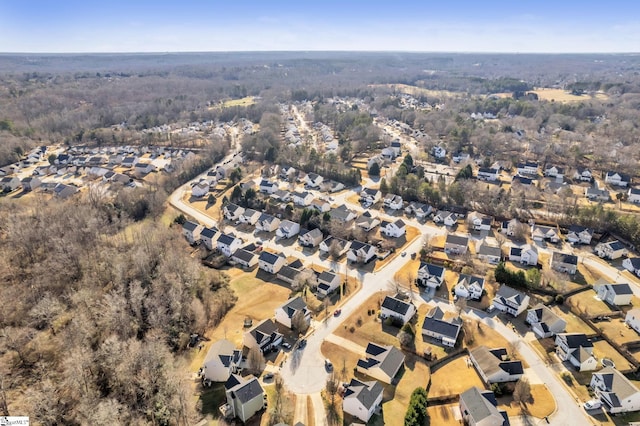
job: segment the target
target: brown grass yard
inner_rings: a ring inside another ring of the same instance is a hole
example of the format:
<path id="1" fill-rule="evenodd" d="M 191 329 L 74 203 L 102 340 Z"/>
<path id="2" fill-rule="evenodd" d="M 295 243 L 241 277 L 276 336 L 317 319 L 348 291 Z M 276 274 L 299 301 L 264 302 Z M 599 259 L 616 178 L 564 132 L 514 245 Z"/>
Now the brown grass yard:
<path id="1" fill-rule="evenodd" d="M 611 313 L 610 308 L 603 302 L 597 299 L 595 291 L 589 289 L 588 291 L 582 292 L 570 297 L 566 300 L 566 304 L 571 307 L 571 308 L 588 315 L 596 315 L 601 314 L 605 315 Z"/>
<path id="2" fill-rule="evenodd" d="M 605 335 L 619 345 L 622 345 L 629 342 L 640 340 L 640 338 L 636 332 L 636 331 L 628 327 L 625 323 L 623 318 L 612 318 L 608 321 L 603 321 L 595 323 L 596 327 L 602 331 Z"/>
<path id="3" fill-rule="evenodd" d="M 538 418 L 543 418 L 553 413 L 556 408 L 556 403 L 552 395 L 544 384 L 535 384 L 531 386 L 531 400 L 526 403 L 526 409 L 529 415 Z M 506 410 L 509 416 L 518 416 L 523 414 L 522 408 L 519 403 L 514 402 L 511 396 L 499 398 L 499 404 L 498 408 Z"/>
<path id="4" fill-rule="evenodd" d="M 434 397 L 450 395 L 458 395 L 471 387 L 476 386 L 483 389 L 484 385 L 480 377 L 473 366 L 468 360 L 468 356 L 464 355 L 455 359 L 443 366 L 439 367 L 436 371 L 432 373 L 431 384 L 429 391 L 429 397 Z"/>
<path id="5" fill-rule="evenodd" d="M 399 330 L 397 328 L 383 325 L 377 318 L 381 303 L 389 292 L 381 292 L 378 294 L 373 295 L 364 303 L 350 316 L 344 321 L 343 326 L 336 329 L 335 334 L 341 337 L 348 339 L 361 346 L 366 347 L 369 342 L 372 342 L 383 345 L 399 345 L 396 335 Z M 373 316 L 367 313 L 368 310 L 374 310 Z"/>
<path id="6" fill-rule="evenodd" d="M 594 331 L 583 321 L 569 310 L 569 308 L 565 306 L 554 306 L 550 309 L 559 316 L 566 321 L 567 325 L 565 331 L 568 333 L 583 333 L 587 335 L 594 334 Z"/>
<path id="7" fill-rule="evenodd" d="M 459 426 L 461 423 L 455 418 L 454 411 L 455 410 L 459 411 L 459 407 L 457 403 L 453 404 L 427 406 L 427 412 L 429 417 L 429 421 L 431 425 L 446 426 Z"/>
<path id="8" fill-rule="evenodd" d="M 399 419 L 403 419 L 413 391 L 419 387 L 425 387 L 429 381 L 430 374 L 430 370 L 425 361 L 415 355 L 407 354 L 405 360 L 405 367 L 395 388 L 393 398 L 383 404 L 383 409 L 384 423 L 389 425 L 398 424 Z"/>
<path id="9" fill-rule="evenodd" d="M 420 263 L 420 261 L 418 258 L 414 259 L 409 259 L 404 266 L 395 272 L 394 276 L 394 280 L 407 288 L 410 281 L 416 278 Z"/>
<path id="10" fill-rule="evenodd" d="M 594 355 L 599 361 L 603 358 L 607 358 L 612 360 L 615 364 L 616 369 L 620 371 L 625 371 L 634 367 L 612 346 L 605 340 L 600 341 L 594 342 Z"/>

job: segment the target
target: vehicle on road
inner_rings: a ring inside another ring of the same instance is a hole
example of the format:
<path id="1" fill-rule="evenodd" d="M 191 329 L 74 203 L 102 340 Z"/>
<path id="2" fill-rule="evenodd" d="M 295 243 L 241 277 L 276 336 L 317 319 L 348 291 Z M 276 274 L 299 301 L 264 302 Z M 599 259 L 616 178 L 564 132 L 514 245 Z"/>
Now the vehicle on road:
<path id="1" fill-rule="evenodd" d="M 333 315 L 334 317 L 338 317 L 341 313 L 341 309 L 336 309 L 338 310 L 334 311 Z"/>
<path id="2" fill-rule="evenodd" d="M 304 349 L 304 346 L 305 348 L 307 342 L 306 339 L 303 339 L 299 341 L 297 349 L 298 348 L 299 350 Z"/>
<path id="3" fill-rule="evenodd" d="M 406 255 L 406 252 L 402 252 L 401 255 L 403 257 L 407 256 Z"/>
<path id="4" fill-rule="evenodd" d="M 492 313 L 496 309 L 494 305 L 492 303 L 486 310 L 487 313 Z"/>
<path id="5" fill-rule="evenodd" d="M 291 344 L 290 344 L 286 342 L 282 342 L 281 345 L 282 348 L 286 349 L 290 349 L 292 348 Z"/>
<path id="6" fill-rule="evenodd" d="M 603 403 L 599 400 L 595 399 L 585 402 L 583 406 L 585 410 L 592 410 L 601 408 L 602 404 Z"/>
<path id="7" fill-rule="evenodd" d="M 330 373 L 333 369 L 333 366 L 330 360 L 329 359 L 325 359 L 325 367 Z"/>

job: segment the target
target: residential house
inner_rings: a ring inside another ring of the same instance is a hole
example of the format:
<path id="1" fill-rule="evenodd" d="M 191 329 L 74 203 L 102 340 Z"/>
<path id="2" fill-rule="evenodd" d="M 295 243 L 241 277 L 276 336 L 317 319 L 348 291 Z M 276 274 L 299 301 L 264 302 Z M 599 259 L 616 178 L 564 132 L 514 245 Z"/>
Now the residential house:
<path id="1" fill-rule="evenodd" d="M 371 245 L 354 240 L 352 241 L 349 249 L 347 253 L 347 259 L 353 263 L 357 262 L 360 263 L 367 263 L 376 257 L 376 249 Z"/>
<path id="2" fill-rule="evenodd" d="M 247 208 L 249 209 L 245 209 L 243 213 L 239 216 L 239 219 L 241 223 L 246 223 L 251 225 L 255 225 L 260 218 L 262 214 L 262 213 L 253 209 Z"/>
<path id="3" fill-rule="evenodd" d="M 390 296 L 386 296 L 381 306 L 380 315 L 383 318 L 394 318 L 404 324 L 411 320 L 416 313 L 416 307 L 410 302 L 406 302 L 395 297 Z"/>
<path id="4" fill-rule="evenodd" d="M 517 173 L 521 175 L 526 175 L 533 176 L 537 175 L 538 171 L 539 165 L 537 162 L 527 161 L 523 163 L 518 163 L 516 167 L 517 169 Z"/>
<path id="5" fill-rule="evenodd" d="M 334 193 L 340 191 L 344 189 L 344 184 L 341 183 L 336 181 L 329 181 L 327 187 L 328 188 L 327 191 L 331 193 Z"/>
<path id="6" fill-rule="evenodd" d="M 633 292 L 629 284 L 625 283 L 612 284 L 608 283 L 604 283 L 600 284 L 595 284 L 593 288 L 596 292 L 599 299 L 615 306 L 621 306 L 630 305 L 632 302 Z"/>
<path id="7" fill-rule="evenodd" d="M 451 234 L 448 234 L 445 241 L 444 251 L 448 254 L 453 254 L 458 255 L 466 253 L 468 247 L 469 237 Z"/>
<path id="8" fill-rule="evenodd" d="M 533 332 L 540 338 L 551 337 L 558 333 L 564 332 L 566 327 L 566 321 L 553 312 L 550 308 L 542 304 L 539 304 L 527 311 L 526 322 L 531 325 Z"/>
<path id="9" fill-rule="evenodd" d="M 489 216 L 477 212 L 473 212 L 469 214 L 467 219 L 472 228 L 477 231 L 490 231 L 493 223 L 493 217 Z"/>
<path id="10" fill-rule="evenodd" d="M 632 203 L 640 203 L 640 188 L 630 188 L 628 192 L 628 201 Z"/>
<path id="11" fill-rule="evenodd" d="M 531 186 L 533 183 L 533 179 L 531 178 L 519 175 L 516 175 L 512 177 L 512 185 L 514 184 L 518 184 L 526 186 Z"/>
<path id="12" fill-rule="evenodd" d="M 319 188 L 323 181 L 323 177 L 315 173 L 308 173 L 305 179 L 305 183 L 307 187 L 312 188 Z"/>
<path id="13" fill-rule="evenodd" d="M 590 200 L 601 201 L 606 202 L 610 200 L 610 195 L 608 191 L 604 189 L 600 189 L 595 186 L 593 186 L 585 189 L 585 197 Z"/>
<path id="14" fill-rule="evenodd" d="M 459 401 L 460 414 L 464 423 L 469 426 L 508 426 L 510 425 L 506 411 L 497 409 L 498 402 L 493 392 L 489 390 L 482 390 L 475 386 L 460 394 Z"/>
<path id="15" fill-rule="evenodd" d="M 436 159 L 441 160 L 445 158 L 447 156 L 446 155 L 447 150 L 442 147 L 438 146 L 434 146 L 432 149 L 432 153 Z"/>
<path id="16" fill-rule="evenodd" d="M 565 173 L 564 168 L 554 165 L 546 165 L 544 171 L 544 176 L 551 177 L 553 177 L 560 180 L 560 182 L 563 178 Z"/>
<path id="17" fill-rule="evenodd" d="M 444 313 L 438 306 L 434 306 L 426 315 L 422 327 L 422 335 L 426 337 L 430 337 L 436 340 L 444 346 L 453 347 L 455 346 L 462 324 L 461 320 L 459 318 L 455 317 L 448 320 L 444 318 Z"/>
<path id="18" fill-rule="evenodd" d="M 41 181 L 38 177 L 26 177 L 22 179 L 21 183 L 23 190 L 23 191 L 27 192 L 28 191 L 32 191 L 40 186 L 42 182 Z"/>
<path id="19" fill-rule="evenodd" d="M 300 231 L 299 240 L 300 245 L 307 247 L 316 247 L 323 241 L 324 237 L 321 230 L 318 228 L 311 230 L 306 230 Z"/>
<path id="20" fill-rule="evenodd" d="M 518 228 L 523 226 L 523 224 L 516 219 L 510 219 L 512 220 L 502 222 L 500 231 L 506 235 L 509 236 L 513 236 L 518 232 Z"/>
<path id="21" fill-rule="evenodd" d="M 387 384 L 392 384 L 396 375 L 404 365 L 405 355 L 393 345 L 386 346 L 382 346 L 372 343 L 368 343 L 365 352 L 365 358 L 359 359 L 356 366 L 356 371 L 371 377 Z"/>
<path id="22" fill-rule="evenodd" d="M 577 272 L 578 257 L 574 255 L 553 251 L 552 250 L 550 260 L 550 267 L 557 271 L 573 275 Z"/>
<path id="23" fill-rule="evenodd" d="M 382 222 L 376 217 L 374 217 L 368 210 L 361 214 L 355 221 L 355 225 L 361 228 L 367 232 L 371 231 L 373 229 L 378 226 Z"/>
<path id="24" fill-rule="evenodd" d="M 241 248 L 235 251 L 231 257 L 231 260 L 237 264 L 247 269 L 251 269 L 255 267 L 255 266 L 259 264 L 259 260 L 258 255 L 254 252 L 246 250 Z"/>
<path id="25" fill-rule="evenodd" d="M 321 242 L 318 249 L 328 255 L 333 246 L 336 251 L 336 253 L 339 257 L 346 253 L 349 248 L 349 243 L 348 241 L 331 236 L 329 236 Z"/>
<path id="26" fill-rule="evenodd" d="M 383 206 L 390 209 L 395 210 L 399 210 L 403 208 L 403 200 L 401 196 L 394 194 L 387 194 L 383 201 Z"/>
<path id="27" fill-rule="evenodd" d="M 259 268 L 264 271 L 272 274 L 276 274 L 285 264 L 286 260 L 284 256 L 282 256 L 272 253 L 266 251 L 262 251 L 258 259 Z"/>
<path id="28" fill-rule="evenodd" d="M 444 210 L 440 210 L 434 215 L 433 219 L 434 223 L 440 224 L 441 223 L 449 227 L 456 225 L 458 220 L 458 214 Z"/>
<path id="29" fill-rule="evenodd" d="M 465 274 L 459 274 L 458 281 L 454 288 L 454 292 L 456 296 L 468 299 L 480 300 L 482 298 L 482 294 L 484 290 L 484 278 L 476 276 Z"/>
<path id="30" fill-rule="evenodd" d="M 259 187 L 259 191 L 262 193 L 272 194 L 278 189 L 278 185 L 276 183 L 266 180 L 262 180 L 260 183 Z"/>
<path id="31" fill-rule="evenodd" d="M 385 220 L 381 222 L 381 232 L 388 237 L 400 238 L 406 234 L 406 225 L 402 219 L 398 219 L 392 222 L 390 222 Z"/>
<path id="32" fill-rule="evenodd" d="M 329 212 L 332 220 L 334 220 L 341 223 L 345 223 L 349 222 L 353 220 L 357 217 L 357 213 L 349 209 L 343 204 L 338 207 L 333 209 Z"/>
<path id="33" fill-rule="evenodd" d="M 263 352 L 265 352 L 281 343 L 283 339 L 283 335 L 279 333 L 277 325 L 270 319 L 265 319 L 251 329 L 244 333 L 243 340 L 243 345 L 248 348 L 251 349 L 255 347 L 259 348 Z"/>
<path id="34" fill-rule="evenodd" d="M 194 244 L 200 241 L 201 236 L 201 232 L 204 228 L 204 226 L 192 221 L 186 221 L 182 227 L 183 235 L 187 240 L 190 244 Z"/>
<path id="35" fill-rule="evenodd" d="M 597 244 L 594 250 L 597 255 L 602 258 L 613 260 L 617 259 L 628 254 L 628 251 L 624 245 L 618 240 L 611 241 Z"/>
<path id="36" fill-rule="evenodd" d="M 552 227 L 546 226 L 537 225 L 533 224 L 531 227 L 531 238 L 535 241 L 540 242 L 544 241 L 548 241 L 552 243 L 558 243 L 560 240 L 560 235 L 557 229 Z"/>
<path id="37" fill-rule="evenodd" d="M 155 166 L 153 164 L 149 163 L 140 163 L 140 162 L 134 165 L 134 173 L 138 178 L 142 178 L 148 174 L 155 170 Z"/>
<path id="38" fill-rule="evenodd" d="M 581 167 L 578 167 L 574 173 L 573 178 L 575 180 L 579 180 L 585 182 L 591 182 L 593 178 L 591 171 L 589 169 Z"/>
<path id="39" fill-rule="evenodd" d="M 563 361 L 567 361 L 579 371 L 591 371 L 597 368 L 598 363 L 593 354 L 594 347 L 592 342 L 584 333 L 557 333 L 555 341 L 557 356 Z"/>
<path id="40" fill-rule="evenodd" d="M 380 406 L 382 402 L 384 387 L 377 381 L 362 382 L 356 379 L 352 378 L 349 384 L 346 388 L 343 398 L 343 412 L 357 418 L 365 423 L 369 421 L 373 414 Z"/>
<path id="41" fill-rule="evenodd" d="M 605 410 L 612 414 L 640 411 L 640 389 L 619 371 L 612 367 L 607 367 L 598 372 L 593 373 L 590 386 L 602 403 Z"/>
<path id="42" fill-rule="evenodd" d="M 298 223 L 287 220 L 283 220 L 276 231 L 276 236 L 281 239 L 287 239 L 296 236 L 300 231 L 300 226 Z"/>
<path id="43" fill-rule="evenodd" d="M 573 225 L 569 227 L 567 237 L 567 241 L 573 244 L 581 244 L 590 245 L 594 232 L 592 229 L 585 227 L 577 225 Z"/>
<path id="44" fill-rule="evenodd" d="M 629 271 L 640 277 L 640 258 L 636 257 L 629 257 L 625 259 L 624 259 L 622 263 L 622 266 Z"/>
<path id="45" fill-rule="evenodd" d="M 200 233 L 200 239 L 207 249 L 212 250 L 216 247 L 214 244 L 217 240 L 218 230 L 214 228 L 203 227 Z"/>
<path id="46" fill-rule="evenodd" d="M 363 203 L 372 205 L 381 200 L 382 194 L 379 190 L 371 188 L 365 188 L 360 192 L 360 197 Z"/>
<path id="47" fill-rule="evenodd" d="M 312 193 L 308 192 L 304 191 L 306 192 L 295 192 L 292 194 L 292 198 L 295 205 L 302 206 L 309 206 L 313 200 L 314 196 Z"/>
<path id="48" fill-rule="evenodd" d="M 283 166 L 280 170 L 279 176 L 281 180 L 286 181 L 290 181 L 294 180 L 297 174 L 297 170 L 294 168 L 290 166 Z"/>
<path id="49" fill-rule="evenodd" d="M 626 187 L 630 184 L 631 180 L 630 176 L 620 173 L 614 171 L 610 171 L 606 173 L 605 182 L 615 186 Z"/>
<path id="50" fill-rule="evenodd" d="M 478 180 L 487 181 L 493 182 L 498 180 L 499 178 L 499 169 L 495 168 L 480 167 L 478 171 L 477 176 Z"/>
<path id="51" fill-rule="evenodd" d="M 331 210 L 331 206 L 327 201 L 320 199 L 315 199 L 311 201 L 310 207 L 321 213 L 326 213 L 330 211 Z"/>
<path id="52" fill-rule="evenodd" d="M 216 244 L 218 249 L 224 256 L 229 257 L 237 250 L 240 249 L 243 243 L 242 239 L 229 234 L 225 234 L 221 233 L 218 238 Z"/>
<path id="53" fill-rule="evenodd" d="M 129 168 L 133 167 L 138 163 L 139 159 L 137 156 L 127 156 L 122 160 L 122 164 L 120 164 L 124 167 Z M 75 165 L 82 166 L 86 160 L 86 157 L 77 157 L 77 162 Z"/>
<path id="54" fill-rule="evenodd" d="M 266 405 L 266 395 L 257 378 L 253 376 L 249 378 L 244 378 L 240 375 L 232 374 L 225 384 L 225 392 L 227 403 L 221 407 L 221 411 L 224 417 L 236 417 L 245 423 L 258 412 L 264 409 Z"/>
<path id="55" fill-rule="evenodd" d="M 421 262 L 417 274 L 417 284 L 421 286 L 437 289 L 441 286 L 444 281 L 445 269 L 443 267 L 424 262 Z"/>
<path id="56" fill-rule="evenodd" d="M 21 182 L 19 178 L 11 176 L 6 176 L 1 179 L 0 180 L 0 188 L 4 192 L 10 192 L 16 190 L 21 184 Z"/>
<path id="57" fill-rule="evenodd" d="M 476 252 L 479 259 L 490 264 L 498 264 L 502 257 L 502 252 L 500 247 L 495 239 L 487 237 L 477 242 L 476 247 Z"/>
<path id="58" fill-rule="evenodd" d="M 227 203 L 223 208 L 223 213 L 225 218 L 230 221 L 239 221 L 242 214 L 244 213 L 245 209 L 242 207 L 233 203 Z"/>
<path id="59" fill-rule="evenodd" d="M 277 274 L 277 278 L 291 285 L 295 283 L 297 278 L 301 272 L 301 269 L 288 265 L 286 265 L 281 267 Z"/>
<path id="60" fill-rule="evenodd" d="M 208 181 L 204 180 L 201 180 L 196 184 L 192 187 L 191 192 L 193 197 L 200 198 L 205 196 L 209 193 L 210 189 L 210 185 Z"/>
<path id="61" fill-rule="evenodd" d="M 396 157 L 400 155 L 401 151 L 401 143 L 400 141 L 396 139 L 397 140 L 392 141 L 390 145 L 390 149 L 391 147 L 394 151 Z"/>
<path id="62" fill-rule="evenodd" d="M 422 220 L 426 218 L 433 211 L 432 207 L 426 204 L 421 203 L 413 201 L 405 208 L 405 214 L 409 215 L 414 214 L 417 219 Z"/>
<path id="63" fill-rule="evenodd" d="M 501 285 L 492 302 L 496 309 L 510 314 L 515 317 L 519 316 L 523 312 L 528 308 L 530 298 L 529 296 L 510 287 L 505 285 Z"/>
<path id="64" fill-rule="evenodd" d="M 513 262 L 518 262 L 525 265 L 533 266 L 537 265 L 538 259 L 538 252 L 536 247 L 530 244 L 526 244 L 521 246 L 511 246 L 509 254 L 509 260 Z"/>
<path id="65" fill-rule="evenodd" d="M 276 189 L 273 193 L 270 194 L 270 198 L 279 202 L 284 203 L 291 201 L 292 201 L 292 196 L 290 192 L 285 190 L 280 189 Z"/>
<path id="66" fill-rule="evenodd" d="M 317 288 L 317 292 L 320 297 L 325 297 L 338 288 L 340 284 L 340 276 L 334 272 L 328 271 L 324 271 L 319 274 L 317 279 L 318 283 Z"/>
<path id="67" fill-rule="evenodd" d="M 479 346 L 469 351 L 469 357 L 472 363 L 484 382 L 488 385 L 495 383 L 514 382 L 520 379 L 524 374 L 524 370 L 521 361 L 517 360 L 512 361 L 508 360 L 508 354 L 506 348 L 498 348 L 490 349 L 485 346 Z"/>
<path id="68" fill-rule="evenodd" d="M 288 300 L 285 304 L 275 310 L 275 321 L 288 328 L 293 329 L 295 325 L 293 322 L 293 318 L 299 311 L 303 317 L 309 326 L 311 319 L 311 313 L 306 304 L 301 296 L 297 296 Z"/>
<path id="69" fill-rule="evenodd" d="M 255 225 L 256 230 L 266 232 L 272 232 L 278 229 L 280 223 L 280 219 L 266 213 L 262 213 Z"/>
<path id="70" fill-rule="evenodd" d="M 233 343 L 229 340 L 223 339 L 212 344 L 203 365 L 203 374 L 204 378 L 213 382 L 226 382 L 232 374 L 236 374 L 241 373 L 242 351 L 235 348 Z"/>
<path id="71" fill-rule="evenodd" d="M 468 153 L 464 153 L 464 152 L 459 151 L 453 154 L 452 155 L 452 161 L 457 164 L 458 164 L 465 161 L 469 161 L 470 160 L 470 156 Z"/>
<path id="72" fill-rule="evenodd" d="M 79 191 L 77 187 L 73 185 L 67 185 L 60 183 L 59 183 L 54 187 L 53 191 L 55 196 L 62 199 L 65 199 L 73 195 Z"/>
<path id="73" fill-rule="evenodd" d="M 639 308 L 635 308 L 628 311 L 625 318 L 625 323 L 630 327 L 640 334 L 640 310 Z"/>

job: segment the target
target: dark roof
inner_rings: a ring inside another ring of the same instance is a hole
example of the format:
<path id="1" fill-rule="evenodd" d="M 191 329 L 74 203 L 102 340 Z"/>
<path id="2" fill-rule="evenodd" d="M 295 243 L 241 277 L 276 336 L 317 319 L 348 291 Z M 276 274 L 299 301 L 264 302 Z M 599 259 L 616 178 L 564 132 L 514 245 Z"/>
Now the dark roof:
<path id="1" fill-rule="evenodd" d="M 592 235 L 593 234 L 593 230 L 589 228 L 583 226 L 577 225 L 571 225 L 568 230 L 570 231 L 568 232 L 572 232 L 577 234 L 582 232 L 585 231 Z"/>
<path id="2" fill-rule="evenodd" d="M 369 343 L 366 349 L 366 359 L 359 359 L 357 365 L 362 368 L 369 369 L 378 366 L 388 377 L 393 378 L 396 374 L 404 362 L 405 357 L 403 353 L 392 345 L 388 346 L 380 346 L 373 343 Z"/>
<path id="3" fill-rule="evenodd" d="M 332 281 L 335 279 L 336 275 L 335 273 L 328 271 L 323 271 L 318 277 L 318 281 L 327 283 Z"/>
<path id="4" fill-rule="evenodd" d="M 609 247 L 613 250 L 620 250 L 625 248 L 625 247 L 620 241 L 616 240 L 608 243 L 607 243 Z"/>
<path id="5" fill-rule="evenodd" d="M 461 326 L 461 324 L 456 320 L 448 321 L 444 320 L 444 312 L 436 305 L 425 317 L 422 328 L 450 338 L 453 340 L 457 339 Z"/>
<path id="6" fill-rule="evenodd" d="M 616 284 L 610 284 L 610 285 L 612 289 L 615 293 L 617 295 L 629 295 L 634 293 L 628 283 L 618 283 Z"/>
<path id="7" fill-rule="evenodd" d="M 500 171 L 498 169 L 492 168 L 483 167 L 479 168 L 479 173 L 492 174 L 496 174 Z"/>
<path id="8" fill-rule="evenodd" d="M 207 238 L 213 238 L 218 231 L 216 229 L 205 227 L 201 232 L 201 236 Z"/>
<path id="9" fill-rule="evenodd" d="M 557 252 L 553 251 L 552 254 L 553 262 L 557 262 L 567 264 L 573 265 L 577 265 L 578 263 L 578 259 L 576 255 L 569 254 L 565 253 Z"/>
<path id="10" fill-rule="evenodd" d="M 259 260 L 267 263 L 272 265 L 276 263 L 279 257 L 278 255 L 265 251 L 263 251 L 260 255 Z"/>
<path id="11" fill-rule="evenodd" d="M 218 238 L 218 242 L 222 243 L 220 244 L 228 245 L 232 244 L 236 237 L 233 236 L 228 234 L 221 234 Z"/>
<path id="12" fill-rule="evenodd" d="M 282 308 L 287 314 L 289 318 L 292 318 L 296 311 L 306 311 L 307 307 L 306 303 L 304 301 L 301 296 L 299 296 L 288 300 L 282 307 Z"/>
<path id="13" fill-rule="evenodd" d="M 367 409 L 371 408 L 379 396 L 382 395 L 384 389 L 378 381 L 362 382 L 354 378 L 353 378 L 348 386 L 344 396 L 345 399 L 350 397 L 355 398 Z"/>
<path id="14" fill-rule="evenodd" d="M 402 315 L 406 314 L 410 308 L 410 304 L 390 296 L 386 296 L 382 304 L 382 307 L 398 313 Z"/>
<path id="15" fill-rule="evenodd" d="M 255 256 L 255 254 L 251 252 L 244 249 L 239 249 L 234 253 L 233 257 L 239 259 L 244 262 L 250 262 Z"/>
<path id="16" fill-rule="evenodd" d="M 438 276 L 438 277 L 443 275 L 445 271 L 445 268 L 443 267 L 428 263 L 424 262 L 421 262 L 419 269 L 420 270 L 424 269 L 426 270 L 428 275 L 433 276 Z"/>
<path id="17" fill-rule="evenodd" d="M 452 234 L 448 234 L 446 238 L 446 244 L 452 244 L 456 245 L 467 246 L 469 239 L 468 237 L 464 236 L 460 236 Z"/>
<path id="18" fill-rule="evenodd" d="M 300 270 L 288 265 L 283 267 L 279 270 L 279 271 L 277 275 L 292 280 L 300 273 Z"/>
<path id="19" fill-rule="evenodd" d="M 511 247 L 510 252 L 510 256 L 521 256 L 522 250 L 522 248 L 520 247 Z"/>
<path id="20" fill-rule="evenodd" d="M 475 386 L 460 394 L 460 400 L 464 405 L 468 411 L 469 415 L 474 421 L 475 423 L 480 424 L 485 419 L 492 417 L 497 420 L 498 416 L 504 416 L 505 413 L 498 410 L 497 408 L 497 401 L 493 392 L 481 390 Z M 509 425 L 508 420 L 507 420 L 500 424 L 496 423 L 490 423 L 499 426 L 505 426 Z"/>
<path id="21" fill-rule="evenodd" d="M 566 342 L 569 348 L 576 348 L 580 347 L 591 348 L 593 347 L 593 343 L 585 334 L 581 333 L 565 333 L 557 335 L 563 337 Z"/>
<path id="22" fill-rule="evenodd" d="M 197 223 L 192 221 L 186 221 L 183 225 L 183 229 L 185 229 L 192 232 L 193 231 L 199 226 L 201 226 Z"/>
<path id="23" fill-rule="evenodd" d="M 500 299 L 501 301 L 512 300 L 515 304 L 521 305 L 525 298 L 524 294 L 510 287 L 505 285 L 501 285 L 495 297 Z M 507 303 L 502 303 L 505 304 Z"/>
<path id="24" fill-rule="evenodd" d="M 233 393 L 240 402 L 244 404 L 256 398 L 261 396 L 264 392 L 257 378 L 254 377 L 249 380 L 233 389 Z"/>

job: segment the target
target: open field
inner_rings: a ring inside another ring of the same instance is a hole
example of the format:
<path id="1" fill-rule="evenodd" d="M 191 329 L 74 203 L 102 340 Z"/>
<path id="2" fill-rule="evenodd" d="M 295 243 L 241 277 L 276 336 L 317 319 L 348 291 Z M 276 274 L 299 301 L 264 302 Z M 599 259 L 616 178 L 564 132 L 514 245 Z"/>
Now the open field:
<path id="1" fill-rule="evenodd" d="M 489 348 L 499 348 L 501 347 L 508 348 L 508 341 L 499 333 L 485 324 L 477 321 L 471 321 L 477 325 L 469 328 L 473 331 L 473 342 L 467 346 L 471 349 L 480 346 L 486 346 Z M 466 322 L 471 320 L 465 319 Z M 527 363 L 523 363 L 523 365 Z"/>
<path id="2" fill-rule="evenodd" d="M 236 99 L 226 100 L 220 104 L 209 107 L 210 110 L 217 108 L 224 108 L 240 106 L 249 106 L 255 104 L 255 100 L 253 96 L 247 96 L 247 97 Z"/>
<path id="3" fill-rule="evenodd" d="M 634 367 L 613 347 L 605 340 L 594 342 L 594 356 L 598 359 L 607 358 L 613 361 L 617 370 L 621 371 L 625 371 Z"/>
<path id="4" fill-rule="evenodd" d="M 484 386 L 482 380 L 469 360 L 468 356 L 461 356 L 441 367 L 432 373 L 431 385 L 429 391 L 429 397 L 434 397 L 450 395 L 457 395 L 476 385 L 483 390 Z"/>
<path id="5" fill-rule="evenodd" d="M 411 281 L 415 280 L 420 263 L 420 259 L 410 259 L 402 266 L 402 268 L 398 269 L 394 275 L 394 280 L 399 283 L 403 286 L 408 287 Z"/>
<path id="6" fill-rule="evenodd" d="M 611 313 L 610 308 L 603 302 L 597 299 L 595 291 L 591 290 L 587 290 L 570 297 L 566 300 L 566 304 L 577 311 L 589 315 L 607 314 Z"/>
<path id="7" fill-rule="evenodd" d="M 594 99 L 603 100 L 607 100 L 608 96 L 604 93 L 598 92 L 593 95 L 586 94 L 580 96 L 572 94 L 562 89 L 546 88 L 536 88 L 536 89 L 529 91 L 537 94 L 540 100 L 541 100 L 565 103 L 580 102 L 586 102 Z M 496 96 L 505 97 L 512 97 L 512 93 L 500 93 Z"/>
<path id="8" fill-rule="evenodd" d="M 380 87 L 384 87 L 389 88 L 396 91 L 414 96 L 424 96 L 441 98 L 460 97 L 465 94 L 451 91 L 443 90 L 431 90 L 422 88 L 415 86 L 403 84 L 373 84 L 369 86 L 373 88 Z"/>
<path id="9" fill-rule="evenodd" d="M 626 325 L 623 318 L 612 318 L 608 321 L 601 321 L 596 323 L 595 326 L 599 329 L 609 338 L 619 345 L 640 340 L 637 332 Z"/>

